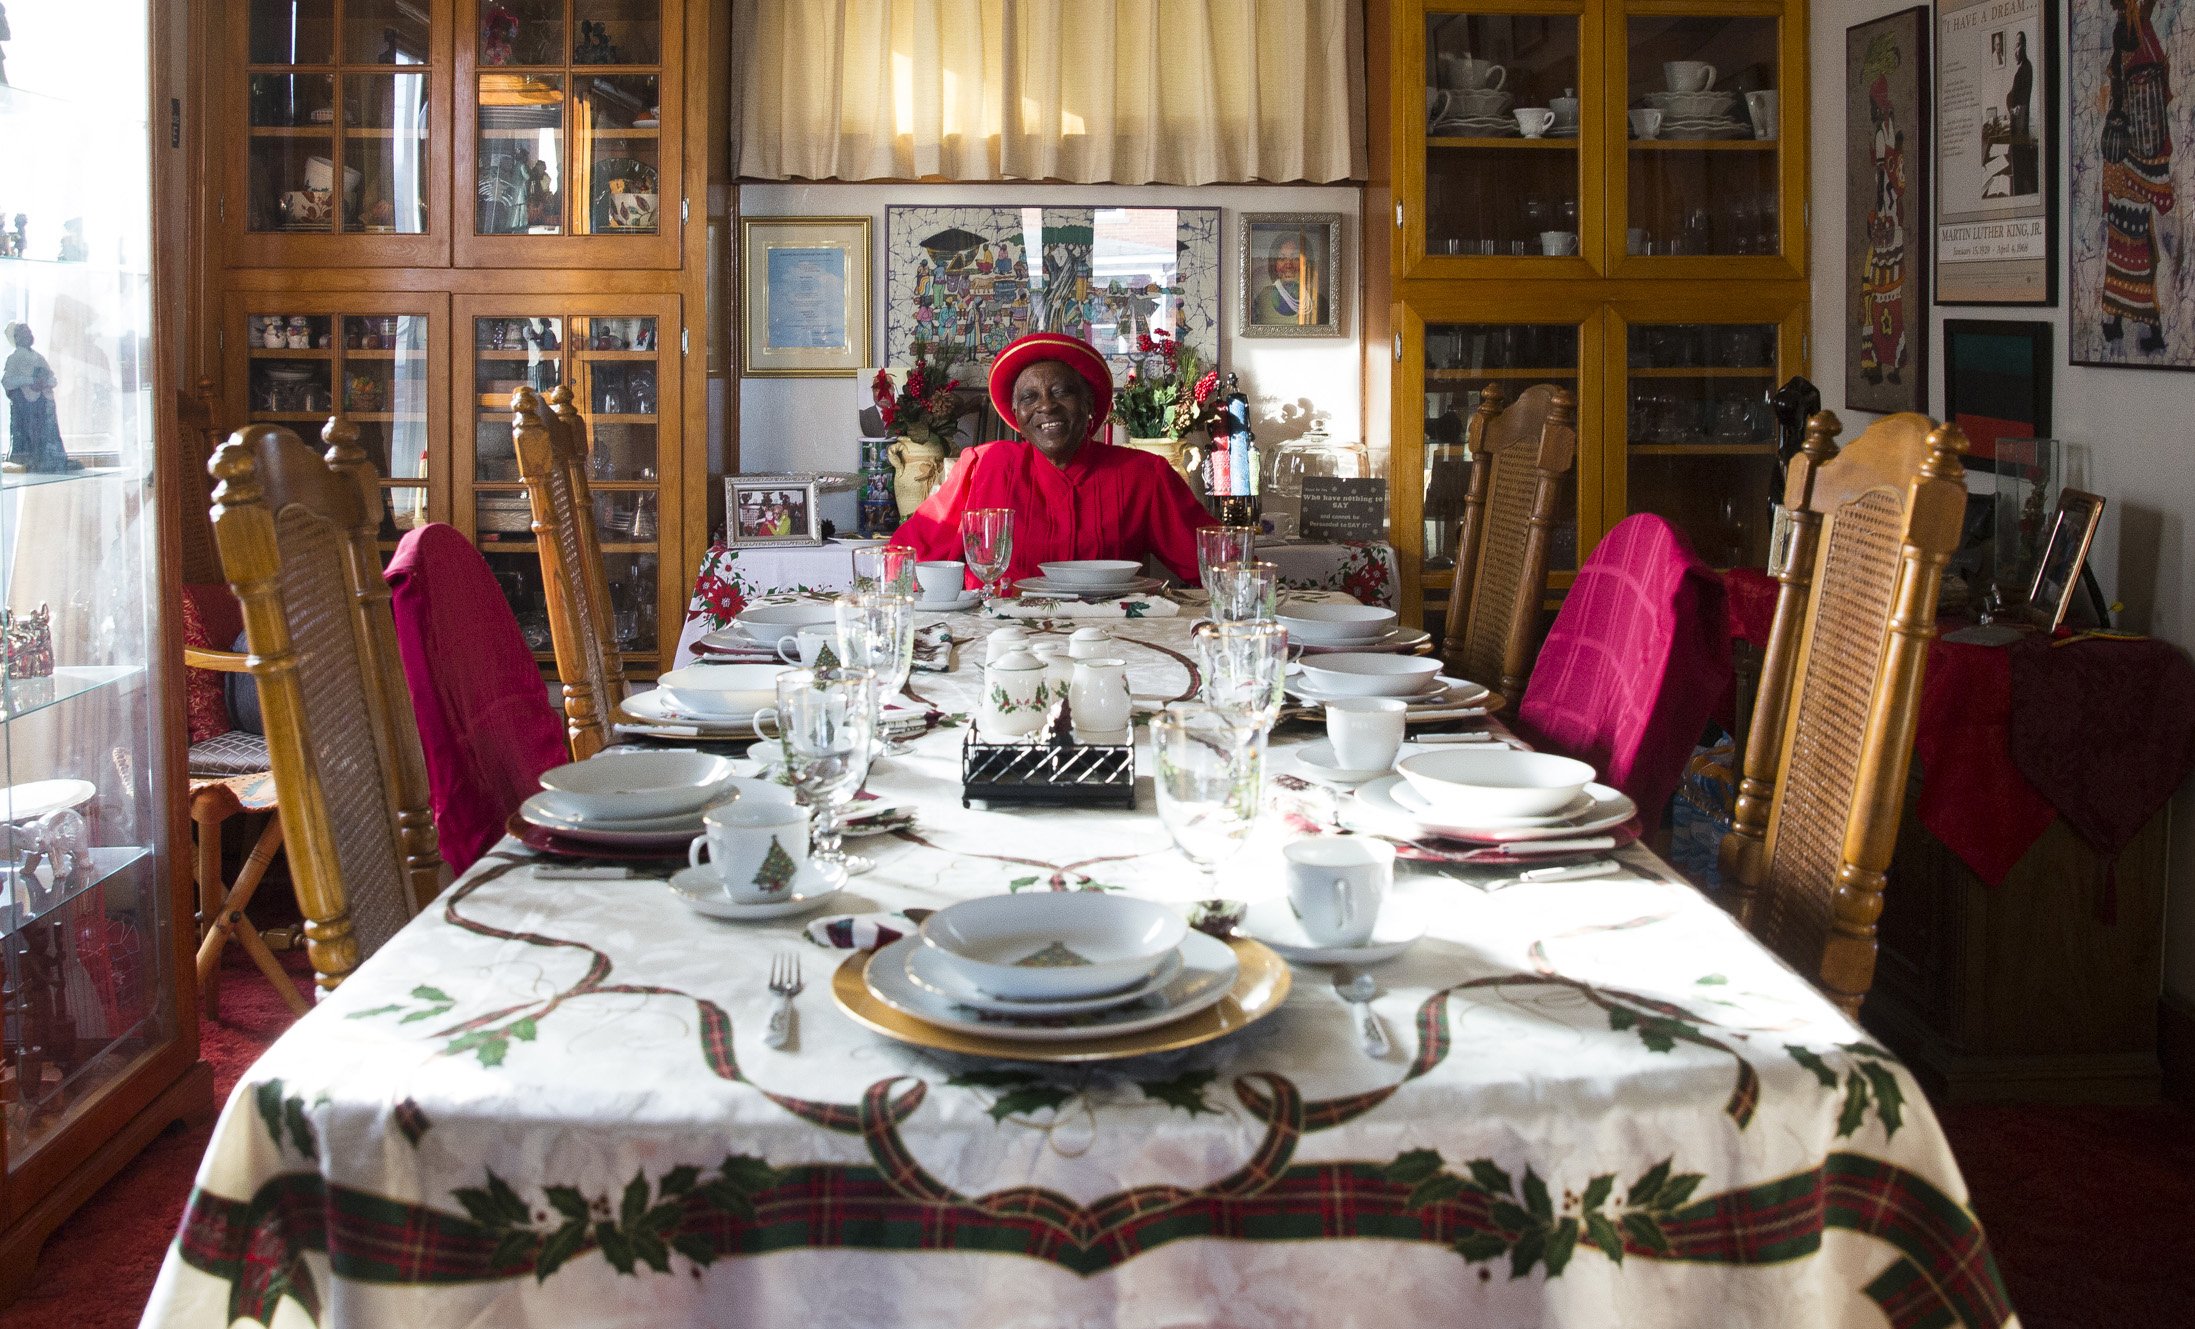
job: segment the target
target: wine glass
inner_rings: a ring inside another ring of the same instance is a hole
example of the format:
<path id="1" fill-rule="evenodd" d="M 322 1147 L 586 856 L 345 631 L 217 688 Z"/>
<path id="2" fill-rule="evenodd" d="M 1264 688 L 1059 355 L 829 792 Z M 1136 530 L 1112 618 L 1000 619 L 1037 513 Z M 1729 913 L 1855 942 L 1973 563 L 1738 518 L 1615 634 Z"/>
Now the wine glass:
<path id="1" fill-rule="evenodd" d="M 906 746 L 885 741 L 884 707 L 903 690 L 911 671 L 914 618 L 911 598 L 882 589 L 857 589 L 844 594 L 834 607 L 843 664 L 869 670 L 876 676 L 874 720 L 877 751 L 895 755 L 905 752 Z"/>
<path id="2" fill-rule="evenodd" d="M 1286 630 L 1276 623 L 1252 620 L 1200 624 L 1194 636 L 1202 679 L 1202 700 L 1244 725 L 1265 734 L 1273 727 L 1283 703 L 1288 639 Z"/>
<path id="3" fill-rule="evenodd" d="M 962 528 L 966 566 L 979 578 L 985 599 L 1001 595 L 999 581 L 1012 561 L 1012 510 L 1003 508 L 970 509 L 962 517 Z"/>
<path id="4" fill-rule="evenodd" d="M 1214 565 L 1209 574 L 1209 616 L 1216 621 L 1270 621 L 1276 618 L 1280 586 L 1277 566 L 1269 562 L 1241 561 Z"/>
<path id="5" fill-rule="evenodd" d="M 1200 585 L 1209 591 L 1211 587 L 1211 570 L 1220 564 L 1246 562 L 1253 560 L 1257 527 L 1219 525 L 1199 528 L 1196 534 Z"/>
<path id="6" fill-rule="evenodd" d="M 1218 867 L 1237 853 L 1254 829 L 1262 800 L 1265 734 L 1210 706 L 1185 703 L 1171 705 L 1150 724 L 1155 773 L 1154 784 L 1159 817 L 1175 844 L 1197 869 L 1201 881 L 1195 898 L 1216 898 Z"/>
<path id="7" fill-rule="evenodd" d="M 781 741 L 786 757 L 787 772 L 798 801 L 814 814 L 814 850 L 810 859 L 827 873 L 859 874 L 874 866 L 868 860 L 843 853 L 842 810 L 855 798 L 868 776 L 877 678 L 871 670 L 842 666 L 833 668 L 786 670 L 776 681 L 777 706 L 756 713 L 756 732 Z"/>
<path id="8" fill-rule="evenodd" d="M 899 544 L 854 549 L 852 556 L 855 589 L 882 588 L 898 595 L 911 596 L 917 552 L 911 547 Z"/>

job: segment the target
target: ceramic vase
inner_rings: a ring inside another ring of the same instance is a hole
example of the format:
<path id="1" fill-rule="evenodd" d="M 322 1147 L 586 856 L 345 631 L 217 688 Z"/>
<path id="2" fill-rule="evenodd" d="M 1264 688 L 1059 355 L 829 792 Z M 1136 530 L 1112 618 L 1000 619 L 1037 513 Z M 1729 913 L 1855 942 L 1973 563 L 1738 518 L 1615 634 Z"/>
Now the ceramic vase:
<path id="1" fill-rule="evenodd" d="M 943 481 L 947 452 L 944 443 L 902 437 L 892 442 L 887 455 L 895 474 L 893 496 L 901 519 L 912 515 L 920 505 Z"/>

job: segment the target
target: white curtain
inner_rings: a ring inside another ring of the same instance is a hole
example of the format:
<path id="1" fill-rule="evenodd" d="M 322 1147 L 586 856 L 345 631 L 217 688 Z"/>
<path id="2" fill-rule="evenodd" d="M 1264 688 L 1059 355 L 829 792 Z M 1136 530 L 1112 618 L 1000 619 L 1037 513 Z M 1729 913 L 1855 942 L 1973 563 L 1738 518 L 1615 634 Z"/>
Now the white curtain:
<path id="1" fill-rule="evenodd" d="M 1021 179 L 1120 184 L 1279 181 L 1328 182 L 1362 177 L 1365 164 L 1361 0 L 737 0 L 733 43 L 740 86 L 736 152 L 741 176 L 765 179 Z"/>

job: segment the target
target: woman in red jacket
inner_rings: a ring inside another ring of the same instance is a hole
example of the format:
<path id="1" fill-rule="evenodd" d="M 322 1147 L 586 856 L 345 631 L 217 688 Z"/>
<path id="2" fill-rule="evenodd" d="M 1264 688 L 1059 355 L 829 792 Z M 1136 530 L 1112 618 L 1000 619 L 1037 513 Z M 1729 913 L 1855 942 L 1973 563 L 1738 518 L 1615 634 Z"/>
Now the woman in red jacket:
<path id="1" fill-rule="evenodd" d="M 1035 332 L 1002 348 L 991 368 L 989 388 L 994 407 L 1022 438 L 979 445 L 961 453 L 948 479 L 900 526 L 896 539 L 915 548 L 922 559 L 962 559 L 961 516 L 972 508 L 1008 508 L 1014 512 L 1013 547 L 1007 580 L 1038 576 L 1042 562 L 1075 559 L 1156 559 L 1188 585 L 1198 582 L 1195 530 L 1214 523 L 1180 475 L 1159 456 L 1112 445 L 1100 438 L 1112 403 L 1110 368 L 1094 347 L 1076 337 Z"/>

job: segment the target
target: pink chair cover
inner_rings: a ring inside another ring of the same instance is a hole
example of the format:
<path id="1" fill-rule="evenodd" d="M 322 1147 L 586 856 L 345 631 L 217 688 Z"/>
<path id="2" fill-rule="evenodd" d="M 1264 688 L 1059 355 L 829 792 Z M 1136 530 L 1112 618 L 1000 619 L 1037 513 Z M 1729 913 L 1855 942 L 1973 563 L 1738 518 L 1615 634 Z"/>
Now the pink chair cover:
<path id="1" fill-rule="evenodd" d="M 1534 666 L 1517 718 L 1519 732 L 1539 747 L 1585 760 L 1638 804 L 1645 831 L 1654 831 L 1706 723 L 1733 683 L 1723 579 L 1695 555 L 1685 538 L 1661 517 L 1639 513 L 1617 524 L 1591 553 L 1565 601 Z"/>
<path id="2" fill-rule="evenodd" d="M 436 522 L 407 532 L 387 570 L 399 650 L 420 733 L 442 857 L 456 874 L 464 871 L 498 840 L 511 813 L 539 787 L 539 774 L 569 760 L 561 721 L 504 594 L 482 556 L 456 528 Z"/>

